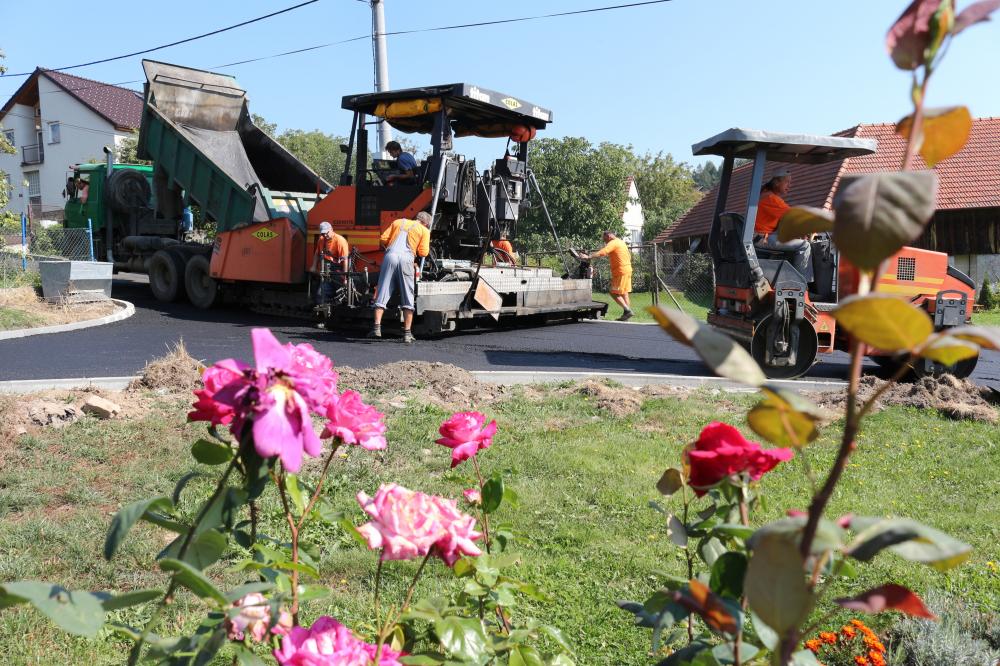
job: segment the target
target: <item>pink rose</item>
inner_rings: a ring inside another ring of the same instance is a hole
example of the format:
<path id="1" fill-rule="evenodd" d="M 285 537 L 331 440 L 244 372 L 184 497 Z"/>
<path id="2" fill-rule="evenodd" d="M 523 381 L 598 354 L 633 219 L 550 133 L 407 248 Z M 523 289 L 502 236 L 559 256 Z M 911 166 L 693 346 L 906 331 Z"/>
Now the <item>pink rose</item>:
<path id="1" fill-rule="evenodd" d="M 463 490 L 463 496 L 468 503 L 475 505 L 480 505 L 482 500 L 480 490 L 473 488 Z"/>
<path id="2" fill-rule="evenodd" d="M 362 401 L 361 396 L 356 392 L 349 390 L 327 404 L 326 415 L 329 420 L 322 434 L 323 438 L 333 436 L 338 437 L 346 444 L 358 445 L 367 450 L 378 450 L 386 448 L 384 415 Z"/>
<path id="3" fill-rule="evenodd" d="M 475 531 L 475 519 L 459 512 L 455 501 L 409 490 L 394 483 L 381 485 L 374 498 L 359 491 L 357 499 L 362 508 L 373 520 L 357 528 L 371 549 L 382 549 L 381 560 L 403 560 L 426 556 L 431 551 L 451 567 L 460 555 L 481 555 L 474 543 L 482 535 Z"/>
<path id="4" fill-rule="evenodd" d="M 316 620 L 310 628 L 294 627 L 282 640 L 281 646 L 272 653 L 280 666 L 368 666 L 373 663 L 377 649 L 376 645 L 369 644 L 355 637 L 348 628 L 329 616 L 322 616 Z M 398 659 L 402 654 L 383 646 L 379 661 L 376 666 L 402 666 Z"/>
<path id="5" fill-rule="evenodd" d="M 452 468 L 477 454 L 479 450 L 487 448 L 492 444 L 492 438 L 498 428 L 495 420 L 485 425 L 486 416 L 478 412 L 460 412 L 452 415 L 439 427 L 439 432 L 442 436 L 437 443 L 452 449 Z"/>
<path id="6" fill-rule="evenodd" d="M 735 427 L 719 422 L 713 422 L 703 429 L 698 439 L 686 452 L 690 468 L 690 482 L 697 496 L 703 496 L 709 488 L 734 475 L 746 474 L 753 480 L 758 480 L 779 463 L 791 459 L 794 454 L 792 450 L 787 448 L 762 449 L 758 443 L 746 440 Z"/>
<path id="7" fill-rule="evenodd" d="M 207 369 L 204 376 L 205 388 L 196 392 L 195 410 L 189 414 L 189 421 L 205 420 L 214 424 L 229 423 L 231 432 L 237 437 L 242 436 L 245 424 L 251 420 L 255 448 L 258 454 L 266 458 L 277 456 L 288 471 L 297 472 L 301 466 L 303 455 L 318 456 L 322 451 L 322 443 L 312 427 L 311 413 L 324 414 L 329 402 L 336 398 L 337 375 L 328 359 L 319 354 L 309 345 L 281 345 L 268 329 L 253 329 L 252 337 L 256 366 L 252 368 L 231 358 Z"/>
<path id="8" fill-rule="evenodd" d="M 266 638 L 268 630 L 268 624 L 271 619 L 270 603 L 261 593 L 250 593 L 233 603 L 233 607 L 241 609 L 235 616 L 229 617 L 225 620 L 228 636 L 232 640 L 242 641 L 248 636 L 254 642 L 262 642 Z M 286 635 L 293 624 L 291 616 L 287 611 L 281 610 L 277 621 L 270 629 L 274 635 Z"/>

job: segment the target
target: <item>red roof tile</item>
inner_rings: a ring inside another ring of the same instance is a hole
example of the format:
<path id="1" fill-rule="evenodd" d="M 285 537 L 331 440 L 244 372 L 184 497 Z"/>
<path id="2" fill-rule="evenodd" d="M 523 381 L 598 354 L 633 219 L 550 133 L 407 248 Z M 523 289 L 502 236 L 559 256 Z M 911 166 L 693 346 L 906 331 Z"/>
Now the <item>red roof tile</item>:
<path id="1" fill-rule="evenodd" d="M 983 208 L 1000 206 L 1000 117 L 975 119 L 969 139 L 962 151 L 935 166 L 939 181 L 937 200 L 937 209 Z M 905 148 L 905 141 L 895 133 L 894 124 L 861 124 L 836 135 L 878 140 L 878 148 L 875 154 L 819 165 L 807 165 L 768 163 L 765 178 L 779 166 L 790 169 L 793 185 L 787 202 L 792 205 L 831 208 L 834 194 L 842 175 L 897 170 L 901 164 Z M 718 192 L 716 186 L 671 227 L 658 235 L 654 243 L 708 234 Z M 750 164 L 733 171 L 726 209 L 739 211 L 745 208 L 750 177 Z M 913 168 L 927 168 L 919 156 Z"/>
<path id="2" fill-rule="evenodd" d="M 119 129 L 139 129 L 143 105 L 143 100 L 135 91 L 86 78 L 55 71 L 38 68 L 35 72 L 21 88 L 41 74 Z"/>

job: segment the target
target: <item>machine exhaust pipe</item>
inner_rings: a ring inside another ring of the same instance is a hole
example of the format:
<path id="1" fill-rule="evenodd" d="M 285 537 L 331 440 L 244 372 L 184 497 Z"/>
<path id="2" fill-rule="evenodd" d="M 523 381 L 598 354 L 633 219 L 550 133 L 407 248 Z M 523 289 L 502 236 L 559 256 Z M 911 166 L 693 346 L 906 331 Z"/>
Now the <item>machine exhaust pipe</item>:
<path id="1" fill-rule="evenodd" d="M 113 213 L 110 205 L 106 205 L 106 217 L 105 221 L 106 231 L 106 257 L 108 262 L 114 263 L 113 248 Z M 110 181 L 114 164 L 114 153 L 106 144 L 103 148 L 106 155 L 106 169 L 105 194 L 109 191 L 108 185 Z"/>

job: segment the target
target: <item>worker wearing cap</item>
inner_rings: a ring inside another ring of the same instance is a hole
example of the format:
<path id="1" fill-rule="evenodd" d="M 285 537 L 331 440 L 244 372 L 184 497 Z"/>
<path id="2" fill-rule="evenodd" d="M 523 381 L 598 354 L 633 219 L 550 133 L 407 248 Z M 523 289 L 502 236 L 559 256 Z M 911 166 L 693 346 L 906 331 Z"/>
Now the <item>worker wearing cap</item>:
<path id="1" fill-rule="evenodd" d="M 381 234 L 380 243 L 386 250 L 380 270 L 374 316 L 374 326 L 368 337 L 381 338 L 381 320 L 388 302 L 393 293 L 398 289 L 400 306 L 403 312 L 403 341 L 411 344 L 414 340 L 411 330 L 414 311 L 415 267 L 414 263 L 417 257 L 427 257 L 430 249 L 430 232 L 431 216 L 425 212 L 419 212 L 415 220 L 405 219 L 397 219 Z"/>
<path id="2" fill-rule="evenodd" d="M 605 245 L 602 249 L 592 254 L 580 253 L 580 258 L 584 260 L 608 256 L 610 260 L 611 280 L 610 295 L 623 309 L 623 313 L 617 321 L 626 321 L 635 315 L 630 306 L 630 293 L 632 289 L 632 276 L 631 251 L 625 243 L 609 230 L 604 232 L 602 237 Z"/>
<path id="3" fill-rule="evenodd" d="M 327 263 L 343 272 L 342 280 L 346 282 L 349 269 L 349 258 L 350 250 L 348 241 L 342 236 L 333 231 L 332 225 L 325 221 L 320 224 L 314 257 L 310 272 L 317 273 Z M 322 282 L 316 296 L 318 305 L 322 305 L 333 296 L 333 284 L 327 281 Z"/>
<path id="4" fill-rule="evenodd" d="M 755 246 L 790 253 L 793 266 L 805 277 L 807 283 L 813 280 L 811 258 L 811 247 L 807 239 L 796 239 L 786 242 L 779 242 L 777 230 L 781 218 L 790 208 L 785 199 L 791 186 L 791 173 L 786 169 L 779 169 L 774 172 L 771 177 L 762 187 L 755 224 L 753 241 Z"/>

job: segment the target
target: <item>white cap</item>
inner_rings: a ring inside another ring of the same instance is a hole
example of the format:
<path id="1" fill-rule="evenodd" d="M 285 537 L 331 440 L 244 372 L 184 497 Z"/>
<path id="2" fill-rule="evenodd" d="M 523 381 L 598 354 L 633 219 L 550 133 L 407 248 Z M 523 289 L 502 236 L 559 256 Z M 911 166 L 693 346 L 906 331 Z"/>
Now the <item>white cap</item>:
<path id="1" fill-rule="evenodd" d="M 333 231 L 332 225 L 328 222 L 320 222 L 319 229 L 320 234 L 328 233 Z"/>
<path id="2" fill-rule="evenodd" d="M 775 170 L 771 175 L 771 179 L 787 177 L 791 175 L 790 169 L 782 167 Z"/>

